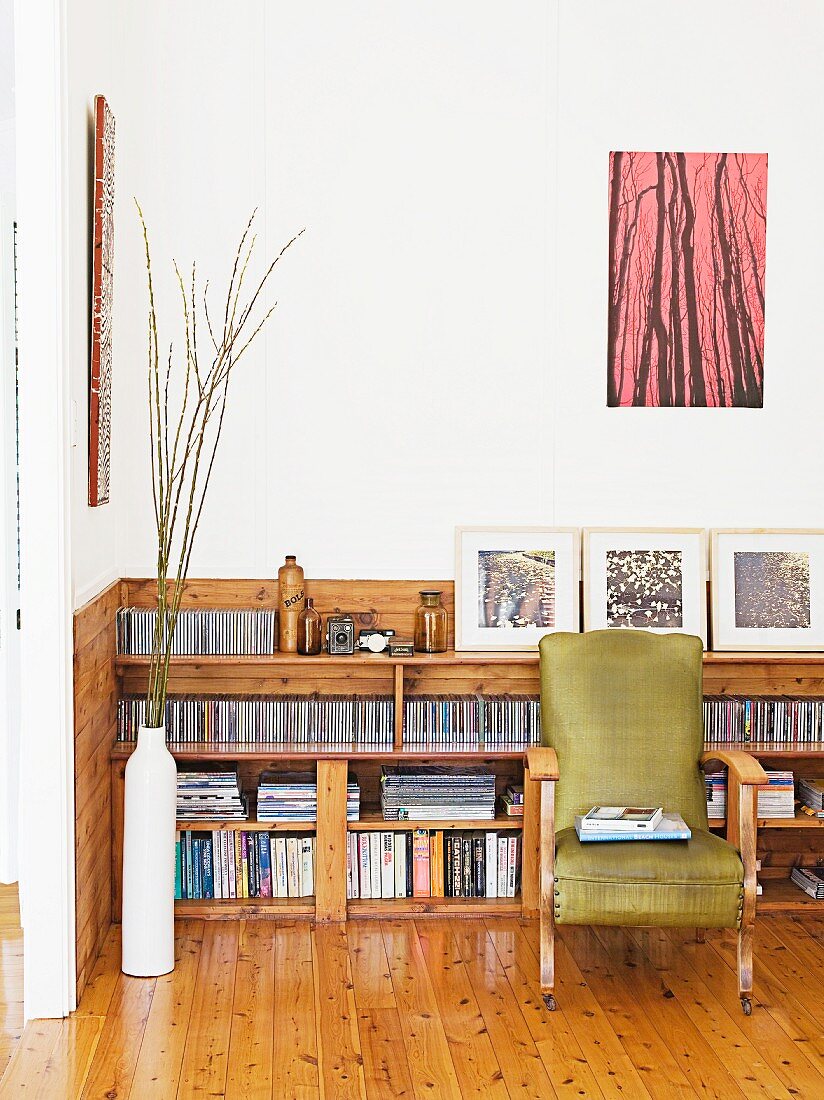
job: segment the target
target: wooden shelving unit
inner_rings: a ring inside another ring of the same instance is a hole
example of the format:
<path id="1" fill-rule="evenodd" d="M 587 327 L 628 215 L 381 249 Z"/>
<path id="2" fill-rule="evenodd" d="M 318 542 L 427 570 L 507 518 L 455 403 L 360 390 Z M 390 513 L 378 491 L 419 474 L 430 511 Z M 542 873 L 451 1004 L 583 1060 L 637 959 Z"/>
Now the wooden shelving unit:
<path id="1" fill-rule="evenodd" d="M 534 915 L 538 908 L 538 785 L 525 782 L 525 811 L 523 819 L 499 815 L 495 821 L 384 822 L 377 809 L 379 769 L 388 762 L 481 763 L 495 771 L 499 787 L 524 780 L 524 747 L 516 744 L 403 745 L 403 700 L 420 695 L 494 694 L 537 695 L 539 686 L 537 654 L 449 651 L 443 654 L 394 658 L 363 653 L 340 657 L 281 654 L 257 657 L 173 657 L 168 688 L 172 694 L 211 695 L 389 695 L 395 699 L 395 723 L 393 745 L 319 744 L 300 742 L 244 744 L 187 743 L 170 746 L 180 763 L 237 761 L 245 790 L 252 791 L 262 770 L 303 770 L 318 774 L 318 823 L 180 822 L 180 828 L 211 830 L 216 828 L 316 833 L 316 898 L 177 902 L 178 915 L 218 918 L 266 917 L 335 920 L 350 917 L 422 916 L 427 914 Z M 401 830 L 415 828 L 523 830 L 522 896 L 512 899 L 425 898 L 345 901 L 347 831 Z M 706 696 L 824 698 L 824 654 L 710 653 L 704 656 L 704 687 Z M 758 822 L 759 853 L 764 871 L 759 910 L 806 911 L 820 906 L 788 881 L 792 862 L 824 863 L 824 822 L 801 815 L 794 820 L 767 819 Z M 357 627 L 393 627 L 401 636 L 412 634 L 412 617 L 422 583 L 411 581 L 307 581 L 306 589 L 323 615 L 344 609 L 354 615 Z M 277 606 L 276 584 L 269 580 L 195 580 L 187 583 L 184 606 Z M 723 744 L 751 752 L 768 767 L 788 767 L 801 774 L 824 775 L 824 744 Z M 111 866 L 113 918 L 118 920 L 123 773 L 132 745 L 115 743 L 111 751 Z M 108 658 L 113 687 L 112 706 L 120 695 L 141 695 L 145 689 L 148 658 L 115 656 L 112 645 Z M 104 606 L 108 616 L 112 605 L 150 606 L 154 595 L 150 580 L 123 580 Z M 101 638 L 104 604 L 76 627 L 76 647 L 100 661 Z M 355 773 L 362 786 L 362 816 L 360 822 L 345 821 L 346 774 Z M 453 582 L 426 582 L 443 590 L 450 623 L 454 623 Z M 114 714 L 107 711 L 111 742 Z M 717 831 L 726 824 L 717 820 L 709 826 Z M 83 719 L 86 702 L 78 702 Z"/>

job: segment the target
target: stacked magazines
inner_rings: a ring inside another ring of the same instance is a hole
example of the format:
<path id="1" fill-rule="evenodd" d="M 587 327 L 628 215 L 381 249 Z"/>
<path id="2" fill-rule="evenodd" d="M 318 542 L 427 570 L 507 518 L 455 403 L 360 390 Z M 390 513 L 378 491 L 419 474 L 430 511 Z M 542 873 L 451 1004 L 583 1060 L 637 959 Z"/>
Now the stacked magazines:
<path id="1" fill-rule="evenodd" d="M 259 822 L 313 822 L 317 820 L 317 783 L 315 778 L 304 773 L 263 772 L 260 777 L 258 789 L 257 816 Z M 347 821 L 358 821 L 360 814 L 360 791 L 358 783 L 350 777 L 347 786 Z"/>
<path id="2" fill-rule="evenodd" d="M 820 868 L 794 867 L 791 873 L 791 881 L 813 898 L 820 900 L 824 899 L 824 869 Z"/>
<path id="3" fill-rule="evenodd" d="M 202 820 L 221 821 L 246 820 L 248 816 L 248 805 L 239 788 L 236 766 L 232 768 L 209 771 L 177 771 L 177 819 L 181 821 Z"/>
<path id="4" fill-rule="evenodd" d="M 726 815 L 726 773 L 705 773 L 705 782 L 708 820 L 724 819 Z"/>
<path id="5" fill-rule="evenodd" d="M 495 816 L 495 775 L 475 766 L 457 769 L 433 766 L 384 766 L 381 781 L 381 803 L 384 819 L 388 821 L 441 820 L 493 820 Z"/>
<path id="6" fill-rule="evenodd" d="M 800 777 L 798 781 L 798 795 L 801 801 L 802 811 L 811 816 L 818 817 L 824 817 L 824 780 Z"/>
<path id="7" fill-rule="evenodd" d="M 795 793 L 793 771 L 767 770 L 766 774 L 768 778 L 768 785 L 758 788 L 758 803 L 757 814 L 758 818 L 785 818 L 790 819 L 795 817 Z"/>

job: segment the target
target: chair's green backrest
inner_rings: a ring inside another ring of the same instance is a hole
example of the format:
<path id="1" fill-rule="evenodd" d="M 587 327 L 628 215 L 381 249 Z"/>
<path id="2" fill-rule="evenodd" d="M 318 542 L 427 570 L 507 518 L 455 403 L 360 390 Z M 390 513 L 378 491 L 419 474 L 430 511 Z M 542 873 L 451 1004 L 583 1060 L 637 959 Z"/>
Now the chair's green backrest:
<path id="1" fill-rule="evenodd" d="M 678 812 L 691 827 L 707 829 L 706 795 L 699 760 L 704 741 L 702 694 L 702 642 L 695 636 L 676 634 L 654 635 L 644 631 L 609 629 L 580 634 L 560 633 L 545 636 L 540 643 L 542 737 L 545 744 L 556 748 L 561 778 L 556 786 L 556 830 L 572 825 L 574 816 L 596 805 L 663 805 L 665 812 Z"/>

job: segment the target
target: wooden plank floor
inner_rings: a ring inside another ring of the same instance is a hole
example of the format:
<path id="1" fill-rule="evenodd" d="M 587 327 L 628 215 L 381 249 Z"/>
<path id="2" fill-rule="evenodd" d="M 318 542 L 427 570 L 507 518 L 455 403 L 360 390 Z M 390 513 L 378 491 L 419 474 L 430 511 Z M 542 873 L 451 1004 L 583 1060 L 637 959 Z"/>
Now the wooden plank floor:
<path id="1" fill-rule="evenodd" d="M 17 886 L 0 884 L 0 1078 L 6 1069 L 14 1048 L 21 1037 L 23 1026 L 23 949 L 19 915 Z"/>
<path id="2" fill-rule="evenodd" d="M 119 933 L 113 928 L 78 1011 L 66 1021 L 37 1021 L 26 1027 L 0 1084 L 0 1096 L 69 1100 L 133 1100 L 213 1097 L 248 1100 L 375 1098 L 617 1098 L 824 1098 L 824 1011 L 819 991 L 824 981 L 824 918 L 769 915 L 758 919 L 754 1012 L 749 1019 L 741 1014 L 735 986 L 735 935 L 711 930 L 701 945 L 686 931 L 577 928 L 561 930 L 557 956 L 559 1011 L 547 1014 L 538 995 L 537 925 L 514 918 L 402 920 L 313 927 L 306 923 L 179 921 L 175 972 L 151 981 L 128 978 L 119 973 Z M 19 1028 L 19 999 L 4 1006 L 7 1053 Z M 20 942 L 9 939 L 13 960 Z M 4 990 L 20 997 L 13 981 Z"/>

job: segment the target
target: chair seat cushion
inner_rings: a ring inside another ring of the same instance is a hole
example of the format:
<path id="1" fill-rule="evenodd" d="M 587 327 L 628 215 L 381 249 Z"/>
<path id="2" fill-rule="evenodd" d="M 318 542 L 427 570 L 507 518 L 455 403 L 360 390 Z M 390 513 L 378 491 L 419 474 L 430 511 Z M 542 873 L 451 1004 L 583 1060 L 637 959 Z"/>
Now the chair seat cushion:
<path id="1" fill-rule="evenodd" d="M 738 927 L 743 899 L 743 868 L 738 851 L 724 840 L 704 830 L 694 829 L 690 841 L 579 842 L 573 827 L 557 833 L 554 908 L 557 923 L 584 924 L 726 927 Z"/>

